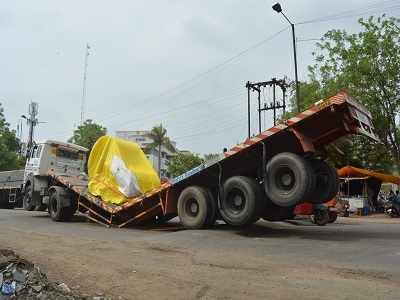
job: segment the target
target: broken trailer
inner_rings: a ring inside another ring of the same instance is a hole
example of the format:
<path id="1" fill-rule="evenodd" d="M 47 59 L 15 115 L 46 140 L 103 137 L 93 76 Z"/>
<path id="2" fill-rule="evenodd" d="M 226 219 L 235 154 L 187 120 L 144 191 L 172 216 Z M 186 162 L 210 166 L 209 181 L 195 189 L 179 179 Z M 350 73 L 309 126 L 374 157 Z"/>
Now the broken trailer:
<path id="1" fill-rule="evenodd" d="M 109 204 L 90 194 L 87 189 L 87 181 L 76 176 L 58 175 L 50 172 L 49 211 L 54 221 L 68 221 L 76 210 L 95 222 L 109 226 L 123 227 L 130 224 L 153 223 L 162 222 L 178 216 L 182 225 L 188 228 L 206 228 L 212 226 L 218 218 L 233 226 L 245 226 L 262 218 L 271 221 L 276 221 L 291 218 L 294 205 L 303 202 L 324 203 L 336 195 L 338 187 L 338 181 L 335 169 L 325 162 L 323 155 L 325 146 L 341 137 L 351 134 L 363 135 L 376 140 L 370 114 L 367 109 L 343 91 L 334 96 L 320 101 L 305 111 L 253 137 L 249 138 L 225 152 L 223 157 L 212 162 L 207 162 L 140 196 L 132 198 L 122 205 Z"/>

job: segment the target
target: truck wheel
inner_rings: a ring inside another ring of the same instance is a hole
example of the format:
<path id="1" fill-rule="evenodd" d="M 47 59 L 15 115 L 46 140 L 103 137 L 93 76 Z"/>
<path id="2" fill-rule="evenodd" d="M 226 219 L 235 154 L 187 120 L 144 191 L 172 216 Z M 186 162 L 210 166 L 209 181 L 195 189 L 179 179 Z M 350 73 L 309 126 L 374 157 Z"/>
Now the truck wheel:
<path id="1" fill-rule="evenodd" d="M 35 207 L 35 211 L 45 211 L 47 207 L 45 204 L 39 204 L 41 205 L 36 205 Z"/>
<path id="2" fill-rule="evenodd" d="M 25 187 L 25 191 L 23 199 L 23 208 L 28 211 L 30 211 L 34 210 L 35 206 L 35 204 L 33 200 L 33 188 L 31 184 L 30 184 Z"/>
<path id="3" fill-rule="evenodd" d="M 184 227 L 192 229 L 196 229 L 205 228 L 211 226 L 215 222 L 216 210 L 216 205 L 212 198 L 210 193 L 205 189 L 201 187 L 197 186 L 191 186 L 184 189 L 180 195 L 178 199 L 178 215 L 181 222 Z"/>
<path id="4" fill-rule="evenodd" d="M 329 212 L 329 223 L 333 223 L 337 220 L 338 214 L 336 212 L 330 211 Z"/>
<path id="5" fill-rule="evenodd" d="M 244 226 L 256 222 L 259 218 L 262 211 L 261 206 L 262 202 L 260 189 L 256 182 L 251 178 L 240 176 L 235 176 L 230 178 L 224 183 L 223 190 L 223 196 L 221 202 L 221 206 L 219 211 L 221 216 L 226 223 L 233 226 Z"/>
<path id="6" fill-rule="evenodd" d="M 309 162 L 302 157 L 293 153 L 285 152 L 276 155 L 269 161 L 266 167 L 266 179 L 264 184 L 267 197 L 276 205 L 284 207 L 289 207 L 307 199 L 311 194 L 315 186 L 315 175 L 314 175 Z"/>
<path id="7" fill-rule="evenodd" d="M 67 200 L 63 194 L 63 188 L 59 187 L 53 187 L 50 194 L 49 200 L 49 204 L 48 209 L 51 217 L 53 221 L 57 221 L 58 222 L 63 221 L 67 221 L 71 220 L 76 210 L 74 204 L 70 203 L 69 202 L 70 206 L 65 206 L 65 201 L 67 201 L 71 202 L 73 200 L 68 199 Z"/>
<path id="8" fill-rule="evenodd" d="M 329 223 L 329 214 L 327 210 L 324 210 L 318 209 L 314 211 L 314 218 L 313 216 L 314 223 L 320 226 L 324 226 Z"/>
<path id="9" fill-rule="evenodd" d="M 334 197 L 335 197 L 338 191 L 339 183 L 337 174 L 336 169 L 324 161 L 320 160 L 312 159 L 311 164 L 312 168 L 316 177 L 316 183 L 315 188 L 309 200 L 312 203 L 316 204 L 320 204 L 332 199 Z"/>

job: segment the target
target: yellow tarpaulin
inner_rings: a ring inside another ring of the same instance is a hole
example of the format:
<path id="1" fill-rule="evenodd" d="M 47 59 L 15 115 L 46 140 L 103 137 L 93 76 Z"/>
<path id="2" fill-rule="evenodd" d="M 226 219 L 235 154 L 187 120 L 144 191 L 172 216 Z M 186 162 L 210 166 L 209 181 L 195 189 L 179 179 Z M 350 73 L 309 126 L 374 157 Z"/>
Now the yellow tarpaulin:
<path id="1" fill-rule="evenodd" d="M 129 199 L 140 195 L 152 189 L 160 186 L 160 180 L 152 166 L 143 152 L 137 144 L 113 137 L 109 136 L 103 136 L 95 143 L 90 154 L 88 162 L 88 170 L 89 180 L 88 189 L 91 194 L 101 197 L 103 201 L 119 205 L 125 203 Z"/>

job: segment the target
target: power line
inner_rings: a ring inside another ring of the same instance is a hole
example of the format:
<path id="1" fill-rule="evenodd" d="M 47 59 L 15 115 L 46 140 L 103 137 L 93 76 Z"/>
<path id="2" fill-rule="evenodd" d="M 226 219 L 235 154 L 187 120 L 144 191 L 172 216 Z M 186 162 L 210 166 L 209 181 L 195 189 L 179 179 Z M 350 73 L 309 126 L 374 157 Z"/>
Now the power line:
<path id="1" fill-rule="evenodd" d="M 214 128 L 208 130 L 195 133 L 188 135 L 175 137 L 174 139 L 177 140 L 179 139 L 182 140 L 186 139 L 190 137 L 195 137 L 206 134 L 210 134 L 224 131 L 228 129 L 234 128 L 240 125 L 242 126 L 246 126 L 240 123 L 240 122 L 245 120 L 247 118 L 243 118 L 236 120 L 232 120 L 231 122 L 224 124 L 226 125 L 230 125 L 228 126 L 219 127 L 217 130 Z M 231 124 L 234 123 L 234 125 Z"/>
<path id="2" fill-rule="evenodd" d="M 296 25 L 300 25 L 311 24 L 330 21 L 338 20 L 348 18 L 359 16 L 367 14 L 374 13 L 383 12 L 387 10 L 391 10 L 400 8 L 400 6 L 398 5 L 389 6 L 387 7 L 375 8 L 376 6 L 380 6 L 384 3 L 393 2 L 395 1 L 393 0 L 389 1 L 384 1 L 378 2 L 372 5 L 356 9 L 350 10 L 340 13 L 331 15 L 327 15 L 322 17 L 304 21 L 296 23 Z"/>
<path id="3" fill-rule="evenodd" d="M 172 113 L 176 113 L 177 111 L 186 109 L 201 103 L 208 102 L 206 103 L 213 101 L 213 103 L 219 103 L 231 99 L 231 98 L 242 94 L 243 93 L 235 93 L 230 95 L 229 95 L 218 98 L 209 98 L 203 99 L 190 103 L 163 111 L 145 115 L 145 116 L 133 120 L 129 120 L 125 122 L 118 124 L 117 127 L 123 126 L 129 124 L 145 120 L 151 118 L 158 117 Z"/>
<path id="4" fill-rule="evenodd" d="M 202 72 L 197 74 L 190 78 L 181 82 L 180 83 L 157 94 L 152 96 L 147 97 L 141 100 L 141 102 L 149 102 L 150 100 L 154 100 L 167 95 L 172 92 L 186 86 L 191 83 L 195 81 L 199 81 L 206 77 L 209 74 L 217 70 L 222 68 L 240 57 L 270 41 L 285 31 L 289 28 L 289 25 L 262 40 L 245 49 L 230 57 Z M 108 118 L 101 120 L 101 123 L 111 118 L 121 115 L 121 113 L 116 113 Z"/>

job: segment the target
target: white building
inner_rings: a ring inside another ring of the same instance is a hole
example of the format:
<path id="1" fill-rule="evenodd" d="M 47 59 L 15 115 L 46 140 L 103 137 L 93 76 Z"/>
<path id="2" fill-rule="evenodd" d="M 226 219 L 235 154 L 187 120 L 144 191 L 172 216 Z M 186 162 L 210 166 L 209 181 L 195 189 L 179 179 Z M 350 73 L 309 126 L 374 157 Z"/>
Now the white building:
<path id="1" fill-rule="evenodd" d="M 116 136 L 123 139 L 137 143 L 145 153 L 147 157 L 152 164 L 155 170 L 158 171 L 158 149 L 154 149 L 150 150 L 148 146 L 154 142 L 149 136 L 150 131 L 116 131 Z M 170 178 L 167 169 L 167 165 L 171 158 L 176 154 L 176 150 L 172 151 L 163 146 L 161 148 L 161 178 Z M 176 142 L 171 141 L 172 146 L 176 149 Z"/>

